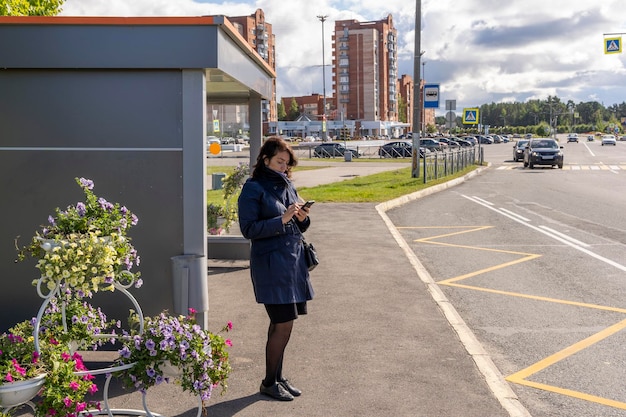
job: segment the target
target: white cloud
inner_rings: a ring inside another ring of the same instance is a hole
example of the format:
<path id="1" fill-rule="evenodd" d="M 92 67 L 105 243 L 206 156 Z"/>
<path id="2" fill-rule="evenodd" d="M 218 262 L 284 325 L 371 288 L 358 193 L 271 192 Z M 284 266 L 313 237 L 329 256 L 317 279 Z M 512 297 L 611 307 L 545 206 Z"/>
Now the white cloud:
<path id="1" fill-rule="evenodd" d="M 544 99 L 549 95 L 557 95 L 563 100 L 584 101 L 597 100 L 607 105 L 626 102 L 626 59 L 624 54 L 604 55 L 603 33 L 626 32 L 626 23 L 619 0 L 605 0 L 600 5 L 581 0 L 528 0 L 524 2 L 503 2 L 499 0 L 422 0 L 421 50 L 427 51 L 423 57 L 426 82 L 441 84 L 442 99 L 457 99 L 457 108 L 502 101 L 524 101 L 531 98 Z M 118 16 L 170 16 L 219 14 L 237 16 L 253 14 L 257 7 L 263 9 L 267 21 L 272 24 L 277 43 L 278 97 L 322 93 L 322 27 L 317 15 L 328 15 L 324 27 L 325 64 L 331 64 L 331 38 L 335 20 L 354 19 L 362 21 L 383 19 L 391 13 L 399 36 L 399 73 L 413 75 L 415 2 L 403 0 L 294 0 L 287 2 L 272 0 L 245 0 L 225 2 L 190 0 L 66 0 L 63 15 Z M 331 71 L 326 67 L 326 93 L 331 94 Z"/>

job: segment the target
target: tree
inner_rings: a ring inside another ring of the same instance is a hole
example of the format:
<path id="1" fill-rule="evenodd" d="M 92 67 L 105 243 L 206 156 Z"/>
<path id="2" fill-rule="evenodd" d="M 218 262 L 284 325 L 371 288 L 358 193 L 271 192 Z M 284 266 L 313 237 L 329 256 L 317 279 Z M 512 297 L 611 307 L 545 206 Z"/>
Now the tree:
<path id="1" fill-rule="evenodd" d="M 0 0 L 0 15 L 5 16 L 54 16 L 61 12 L 63 4 L 65 0 Z"/>
<path id="2" fill-rule="evenodd" d="M 279 121 L 283 121 L 286 120 L 287 116 L 284 103 L 282 99 L 281 99 L 277 105 L 277 117 Z"/>
<path id="3" fill-rule="evenodd" d="M 296 120 L 299 115 L 300 114 L 298 104 L 294 97 L 292 100 L 290 106 L 289 115 L 288 113 L 289 120 Z"/>

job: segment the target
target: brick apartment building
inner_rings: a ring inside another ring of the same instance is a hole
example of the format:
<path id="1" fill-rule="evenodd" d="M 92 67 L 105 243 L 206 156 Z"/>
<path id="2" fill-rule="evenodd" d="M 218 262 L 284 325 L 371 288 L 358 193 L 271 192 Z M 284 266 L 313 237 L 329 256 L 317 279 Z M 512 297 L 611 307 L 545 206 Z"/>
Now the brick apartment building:
<path id="1" fill-rule="evenodd" d="M 272 31 L 272 25 L 266 22 L 263 10 L 258 8 L 253 14 L 246 16 L 227 17 L 229 21 L 233 24 L 242 36 L 271 67 L 272 69 L 276 70 L 275 55 L 275 36 Z M 268 122 L 277 120 L 276 83 L 275 79 L 272 90 L 272 98 L 268 101 L 264 101 L 262 109 L 263 131 L 267 132 Z M 226 113 L 226 122 L 230 121 L 233 117 L 241 119 L 241 114 L 247 115 L 247 109 L 242 109 L 238 105 L 233 111 L 232 106 L 227 106 Z M 240 124 L 240 119 L 235 122 Z M 235 114 L 229 114 L 234 111 Z"/>

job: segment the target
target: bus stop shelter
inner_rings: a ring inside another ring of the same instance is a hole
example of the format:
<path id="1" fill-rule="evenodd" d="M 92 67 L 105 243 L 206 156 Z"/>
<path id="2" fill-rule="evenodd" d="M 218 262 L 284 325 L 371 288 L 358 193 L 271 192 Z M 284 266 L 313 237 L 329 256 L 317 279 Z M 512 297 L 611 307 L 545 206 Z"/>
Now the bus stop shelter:
<path id="1" fill-rule="evenodd" d="M 63 208 L 82 199 L 82 191 L 74 182 L 75 176 L 94 180 L 94 192 L 110 201 L 124 204 L 139 217 L 139 224 L 131 229 L 130 236 L 141 257 L 142 288 L 132 291 L 147 315 L 165 310 L 185 313 L 186 307 L 197 308 L 201 325 L 207 325 L 209 300 L 207 292 L 206 159 L 207 106 L 214 104 L 245 104 L 249 105 L 251 158 L 259 152 L 262 132 L 262 100 L 271 98 L 274 71 L 253 50 L 224 15 L 197 17 L 0 17 L 0 163 L 1 175 L 0 236 L 0 330 L 34 316 L 41 301 L 31 283 L 38 275 L 34 260 L 16 263 L 16 242 L 26 244 L 57 206 Z M 126 312 L 129 306 L 120 306 L 114 296 L 98 294 L 101 307 Z M 175 259 L 181 260 L 187 279 L 184 286 L 177 282 Z"/>

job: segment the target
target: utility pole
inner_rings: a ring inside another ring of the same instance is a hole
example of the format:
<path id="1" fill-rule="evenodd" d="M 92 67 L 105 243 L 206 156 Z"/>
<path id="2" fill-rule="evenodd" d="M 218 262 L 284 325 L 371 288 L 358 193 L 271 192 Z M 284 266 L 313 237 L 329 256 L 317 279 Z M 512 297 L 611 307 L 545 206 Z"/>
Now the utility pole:
<path id="1" fill-rule="evenodd" d="M 413 109 L 414 107 L 412 124 L 413 128 L 412 141 L 412 146 L 413 150 L 412 157 L 412 178 L 419 178 L 420 170 L 420 155 L 419 157 L 420 141 L 421 103 L 421 88 L 420 65 L 421 56 L 425 53 L 421 49 L 421 0 L 416 0 L 415 19 L 414 55 L 414 74 Z"/>
<path id="2" fill-rule="evenodd" d="M 327 141 L 326 114 L 326 93 L 325 60 L 325 48 L 324 23 L 328 16 L 326 15 L 318 15 L 317 18 L 321 21 L 322 25 L 322 59 L 323 81 L 323 101 L 322 126 L 322 141 L 325 142 Z"/>

